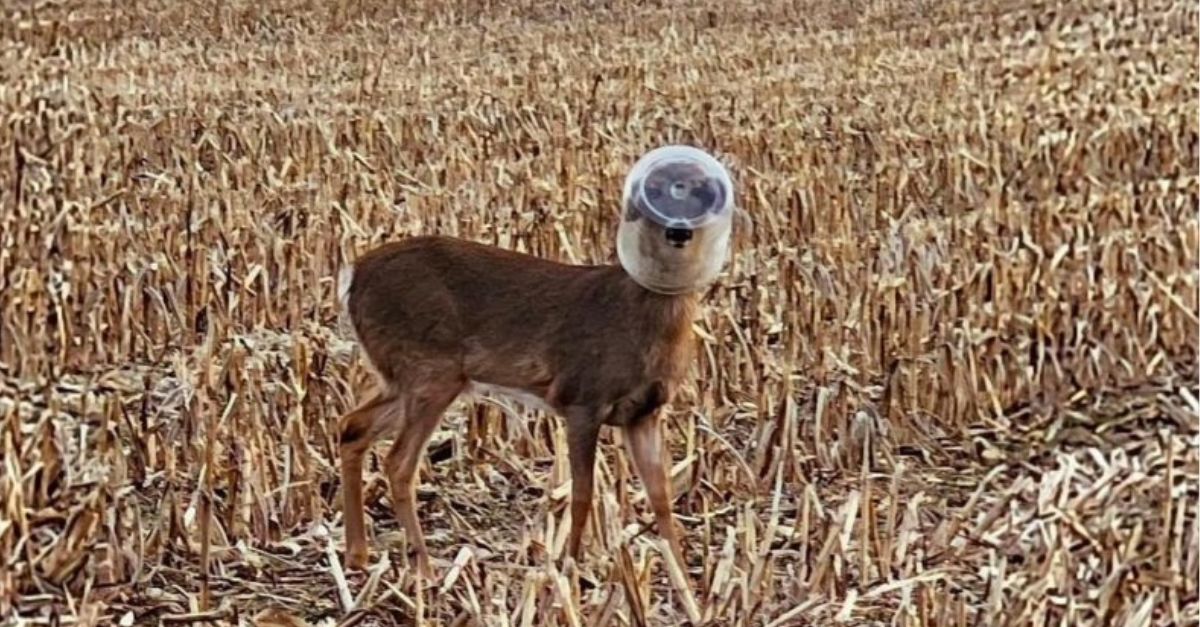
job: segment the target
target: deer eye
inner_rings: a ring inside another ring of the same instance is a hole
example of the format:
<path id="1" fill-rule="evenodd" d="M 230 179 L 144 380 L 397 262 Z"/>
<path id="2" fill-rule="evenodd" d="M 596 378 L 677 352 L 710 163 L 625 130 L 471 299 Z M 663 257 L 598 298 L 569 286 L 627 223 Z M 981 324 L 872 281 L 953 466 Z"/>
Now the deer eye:
<path id="1" fill-rule="evenodd" d="M 711 181 L 707 181 L 702 184 L 693 186 L 691 190 L 691 196 L 695 199 L 698 206 L 704 207 L 711 211 L 720 207 L 716 202 L 718 196 L 719 190 Z"/>

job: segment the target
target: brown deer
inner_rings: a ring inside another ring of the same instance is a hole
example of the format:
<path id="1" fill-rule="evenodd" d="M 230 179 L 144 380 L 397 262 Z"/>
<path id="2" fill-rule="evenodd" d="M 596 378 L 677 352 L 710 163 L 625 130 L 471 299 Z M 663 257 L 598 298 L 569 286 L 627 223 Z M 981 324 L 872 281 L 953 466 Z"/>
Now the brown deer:
<path id="1" fill-rule="evenodd" d="M 680 565 L 684 566 L 682 545 L 672 521 L 672 495 L 658 419 L 660 408 L 671 402 L 685 376 L 693 354 L 692 324 L 700 291 L 717 276 L 727 256 L 733 188 L 725 169 L 706 152 L 676 145 L 652 151 L 639 161 L 626 180 L 623 218 L 618 233 L 620 265 L 569 265 L 459 239 L 435 236 L 413 237 L 373 248 L 343 272 L 338 290 L 353 331 L 380 385 L 371 397 L 341 419 L 339 426 L 348 568 L 362 569 L 368 561 L 362 497 L 362 459 L 372 440 L 389 434 L 395 438 L 384 462 L 396 516 L 408 536 L 420 570 L 432 574 L 414 499 L 418 462 L 445 409 L 465 390 L 507 394 L 564 418 L 572 482 L 568 555 L 578 560 L 584 528 L 591 508 L 595 452 L 602 425 L 623 428 L 628 451 L 645 486 L 658 530 Z"/>

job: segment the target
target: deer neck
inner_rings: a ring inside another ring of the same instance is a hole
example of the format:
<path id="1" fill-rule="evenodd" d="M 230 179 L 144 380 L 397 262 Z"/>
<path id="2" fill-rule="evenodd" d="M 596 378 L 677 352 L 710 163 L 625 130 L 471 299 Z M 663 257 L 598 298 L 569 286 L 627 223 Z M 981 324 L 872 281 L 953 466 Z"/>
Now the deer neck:
<path id="1" fill-rule="evenodd" d="M 623 278 L 622 287 L 630 301 L 636 303 L 638 314 L 648 327 L 671 336 L 678 336 L 681 341 L 690 341 L 692 324 L 696 315 L 701 294 L 695 290 L 677 293 L 664 293 L 649 289 L 636 281 L 621 266 L 616 266 Z"/>

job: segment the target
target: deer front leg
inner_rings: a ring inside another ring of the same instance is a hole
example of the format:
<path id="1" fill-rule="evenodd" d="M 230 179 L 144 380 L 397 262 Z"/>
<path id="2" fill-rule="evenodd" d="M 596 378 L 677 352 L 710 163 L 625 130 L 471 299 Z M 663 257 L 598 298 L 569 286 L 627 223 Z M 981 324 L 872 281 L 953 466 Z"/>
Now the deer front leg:
<path id="1" fill-rule="evenodd" d="M 567 432 L 569 460 L 572 480 L 571 501 L 571 525 L 568 538 L 567 553 L 575 562 L 579 560 L 582 537 L 591 508 L 593 496 L 595 456 L 600 424 L 593 412 L 568 412 Z"/>
<path id="2" fill-rule="evenodd" d="M 655 517 L 659 533 L 668 544 L 681 568 L 686 567 L 680 539 L 676 532 L 673 521 L 671 485 L 663 458 L 665 453 L 659 427 L 658 413 L 654 413 L 625 426 L 626 445 L 646 489 L 649 502 Z"/>

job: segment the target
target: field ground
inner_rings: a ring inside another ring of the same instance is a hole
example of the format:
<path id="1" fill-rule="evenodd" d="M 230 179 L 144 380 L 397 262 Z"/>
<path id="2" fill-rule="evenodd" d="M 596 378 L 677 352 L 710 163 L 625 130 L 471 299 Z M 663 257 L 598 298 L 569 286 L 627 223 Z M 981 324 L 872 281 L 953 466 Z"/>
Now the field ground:
<path id="1" fill-rule="evenodd" d="M 377 467 L 383 442 L 367 465 L 373 569 L 344 574 L 335 421 L 365 391 L 362 365 L 337 325 L 333 279 L 341 265 L 373 244 L 414 233 L 448 233 L 572 262 L 613 261 L 619 182 L 638 154 L 663 142 L 697 142 L 729 160 L 747 216 L 732 265 L 706 298 L 694 381 L 669 416 L 678 518 L 687 535 L 695 611 L 715 625 L 1198 625 L 1198 595 L 1198 223 L 1197 6 L 1188 2 L 1094 0 L 722 2 L 414 2 L 276 0 L 205 2 L 67 0 L 5 4 L 0 25 L 0 610 L 6 624 L 617 625 L 681 625 L 690 609 L 662 565 L 643 495 L 614 436 L 603 437 L 596 503 L 581 564 L 563 564 L 567 479 L 561 422 L 545 415 L 457 403 L 422 464 L 420 514 L 443 577 L 416 582 Z"/>

